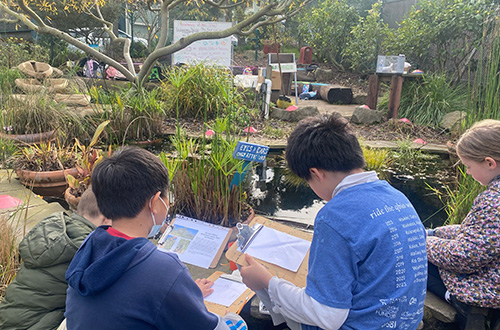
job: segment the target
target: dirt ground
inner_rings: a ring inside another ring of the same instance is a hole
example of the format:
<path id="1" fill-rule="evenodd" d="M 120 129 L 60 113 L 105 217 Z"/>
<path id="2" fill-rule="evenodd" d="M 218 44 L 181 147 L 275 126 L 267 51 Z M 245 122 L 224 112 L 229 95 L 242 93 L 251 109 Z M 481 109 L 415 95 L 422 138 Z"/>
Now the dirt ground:
<path id="1" fill-rule="evenodd" d="M 360 138 L 368 141 L 377 140 L 387 141 L 410 140 L 421 139 L 428 143 L 444 144 L 451 139 L 449 133 L 439 129 L 435 129 L 424 126 L 392 120 L 388 120 L 378 124 L 370 125 L 356 125 L 352 124 L 353 129 Z M 253 135 L 254 137 L 274 141 L 286 141 L 288 134 L 292 131 L 296 124 L 288 122 L 271 119 L 265 120 L 258 118 L 253 118 L 251 125 L 258 130 Z M 333 78 L 328 83 L 351 87 L 354 93 L 367 93 L 368 87 L 368 81 L 367 76 L 348 72 L 339 72 L 332 69 L 333 73 Z M 253 66 L 264 67 L 267 63 L 267 58 L 261 51 L 256 62 L 253 51 L 247 51 L 234 54 L 234 66 Z M 305 104 L 318 106 L 320 113 L 329 113 L 336 110 L 346 117 L 349 118 L 356 105 L 342 106 L 331 105 L 324 101 L 320 100 L 314 100 L 310 101 L 299 101 L 299 105 Z M 186 126 L 188 131 L 201 134 L 203 130 L 202 124 L 186 121 L 182 124 Z M 167 127 L 172 127 L 172 123 L 167 123 Z M 330 68 L 325 65 L 319 65 L 323 68 Z"/>

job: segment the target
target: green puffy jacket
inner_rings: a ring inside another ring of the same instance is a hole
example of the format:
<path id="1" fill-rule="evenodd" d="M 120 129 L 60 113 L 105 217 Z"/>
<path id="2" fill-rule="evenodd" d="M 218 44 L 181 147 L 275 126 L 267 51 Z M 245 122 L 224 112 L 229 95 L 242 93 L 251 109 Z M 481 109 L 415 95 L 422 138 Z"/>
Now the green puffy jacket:
<path id="1" fill-rule="evenodd" d="M 5 298 L 0 302 L 0 329 L 4 330 L 25 329 L 33 330 L 37 329 L 44 330 L 56 329 L 64 318 L 67 284 L 65 280 L 65 273 L 73 257 L 87 235 L 96 228 L 91 222 L 76 214 L 69 215 L 63 212 L 55 213 L 39 222 L 21 241 L 19 248 L 23 263 L 16 277 L 6 290 Z"/>

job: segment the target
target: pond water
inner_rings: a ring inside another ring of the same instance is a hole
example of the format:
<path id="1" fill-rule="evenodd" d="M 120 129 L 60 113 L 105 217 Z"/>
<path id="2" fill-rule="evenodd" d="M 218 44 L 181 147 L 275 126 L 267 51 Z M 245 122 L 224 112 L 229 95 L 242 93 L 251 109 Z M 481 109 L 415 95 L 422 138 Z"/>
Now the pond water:
<path id="1" fill-rule="evenodd" d="M 247 176 L 245 184 L 249 202 L 257 213 L 274 219 L 295 222 L 305 225 L 313 225 L 315 216 L 325 203 L 307 185 L 293 186 L 288 183 L 286 178 L 287 172 L 282 163 L 275 161 L 275 154 L 264 163 L 257 165 Z M 379 177 L 386 179 L 392 186 L 405 194 L 415 207 L 425 227 L 434 227 L 442 225 L 447 217 L 442 204 L 437 195 L 429 189 L 427 185 L 437 189 L 442 190 L 443 185 L 449 181 L 452 174 L 449 162 L 436 156 L 416 163 L 411 166 L 400 166 L 396 169 L 389 169 L 379 172 Z"/>

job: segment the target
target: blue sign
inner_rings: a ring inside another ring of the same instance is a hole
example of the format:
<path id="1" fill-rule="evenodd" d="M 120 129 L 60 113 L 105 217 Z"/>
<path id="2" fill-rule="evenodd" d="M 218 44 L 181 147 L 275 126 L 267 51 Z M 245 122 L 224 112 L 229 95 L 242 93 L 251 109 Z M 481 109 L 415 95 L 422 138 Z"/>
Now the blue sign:
<path id="1" fill-rule="evenodd" d="M 270 147 L 261 145 L 245 142 L 239 141 L 233 153 L 233 158 L 247 161 L 264 162 Z"/>

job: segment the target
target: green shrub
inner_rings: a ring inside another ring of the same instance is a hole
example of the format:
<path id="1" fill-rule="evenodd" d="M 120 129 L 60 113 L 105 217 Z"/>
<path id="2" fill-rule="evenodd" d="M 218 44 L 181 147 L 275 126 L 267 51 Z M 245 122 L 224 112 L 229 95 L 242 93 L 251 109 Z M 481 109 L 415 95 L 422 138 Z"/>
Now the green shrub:
<path id="1" fill-rule="evenodd" d="M 308 10 L 304 10 L 299 18 L 299 32 L 306 45 L 313 47 L 314 54 L 319 61 L 331 64 L 338 69 L 343 69 L 344 58 L 342 51 L 346 44 L 349 42 L 351 30 L 358 20 L 359 17 L 355 8 L 350 6 L 345 0 L 324 0 L 319 2 L 317 6 Z"/>
<path id="2" fill-rule="evenodd" d="M 453 86 L 444 74 L 430 74 L 423 75 L 421 79 L 405 82 L 402 89 L 399 110 L 399 118 L 407 118 L 414 123 L 434 127 L 438 127 L 444 115 L 449 112 L 454 111 L 468 111 L 466 89 L 461 85 Z M 386 92 L 380 100 L 377 106 L 380 109 L 387 109 L 389 100 L 389 92 Z"/>
<path id="3" fill-rule="evenodd" d="M 48 63 L 49 59 L 49 50 L 39 45 L 26 41 L 21 38 L 10 37 L 5 39 L 0 39 L 0 68 L 12 68 L 26 61 L 31 60 Z"/>
<path id="4" fill-rule="evenodd" d="M 493 14 L 486 0 L 471 1 L 467 0 L 419 0 L 417 5 L 410 11 L 400 23 L 399 28 L 392 33 L 385 43 L 385 49 L 391 54 L 405 54 L 407 59 L 418 63 L 420 67 L 427 71 L 440 72 L 453 69 L 455 73 L 460 73 L 460 66 L 474 48 L 478 46 L 483 30 L 483 23 L 486 17 Z"/>
<path id="5" fill-rule="evenodd" d="M 375 71 L 375 67 L 377 56 L 380 51 L 380 45 L 387 35 L 389 30 L 388 25 L 383 22 L 381 16 L 382 2 L 376 2 L 368 12 L 367 18 L 360 17 L 357 25 L 352 28 L 351 35 L 351 39 L 346 46 L 342 53 L 346 61 L 350 63 L 350 67 L 353 71 L 360 72 L 371 72 Z"/>

